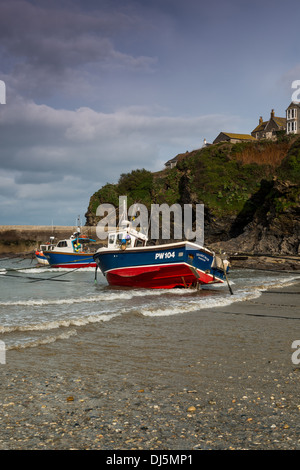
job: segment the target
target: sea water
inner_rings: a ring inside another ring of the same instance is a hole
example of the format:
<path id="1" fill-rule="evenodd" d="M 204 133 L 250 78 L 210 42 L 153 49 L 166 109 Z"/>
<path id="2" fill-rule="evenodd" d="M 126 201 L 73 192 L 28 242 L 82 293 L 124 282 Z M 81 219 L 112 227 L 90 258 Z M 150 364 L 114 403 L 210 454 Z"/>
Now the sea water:
<path id="1" fill-rule="evenodd" d="M 203 286 L 201 290 L 193 289 L 135 289 L 110 287 L 101 272 L 97 271 L 97 281 L 95 282 L 95 268 L 69 269 L 54 268 L 39 265 L 32 261 L 19 259 L 0 259 L 0 341 L 3 341 L 7 350 L 37 347 L 41 345 L 57 341 L 63 341 L 74 335 L 80 334 L 80 329 L 87 325 L 110 321 L 117 318 L 119 325 L 126 320 L 128 313 L 144 318 L 153 317 L 153 321 L 158 321 L 160 316 L 188 315 L 189 313 L 203 309 L 227 306 L 234 302 L 241 302 L 259 297 L 263 291 L 269 288 L 277 288 L 294 282 L 300 276 L 289 273 L 241 269 L 233 269 L 228 278 L 234 295 L 230 294 L 227 283 Z"/>

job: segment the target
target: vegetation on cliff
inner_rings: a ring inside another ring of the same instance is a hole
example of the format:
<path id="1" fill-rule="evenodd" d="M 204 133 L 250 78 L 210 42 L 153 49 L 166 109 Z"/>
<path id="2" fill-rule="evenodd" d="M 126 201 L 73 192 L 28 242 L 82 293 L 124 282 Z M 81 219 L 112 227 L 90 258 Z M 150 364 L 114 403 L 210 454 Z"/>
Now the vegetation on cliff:
<path id="1" fill-rule="evenodd" d="M 268 141 L 248 142 L 234 144 L 225 142 L 205 147 L 179 156 L 176 167 L 152 173 L 144 169 L 135 170 L 130 173 L 121 175 L 117 184 L 107 184 L 92 195 L 86 216 L 87 225 L 95 225 L 98 221 L 96 210 L 99 204 L 110 203 L 118 208 L 118 196 L 127 195 L 129 205 L 139 201 L 150 209 L 150 204 L 203 203 L 205 207 L 206 237 L 211 242 L 238 237 L 254 219 L 265 228 L 276 221 L 276 227 L 288 219 L 292 223 L 288 223 L 289 229 L 299 231 L 299 192 L 300 170 L 300 137 L 284 137 L 276 142 Z M 297 252 L 299 243 L 299 233 L 296 234 L 293 250 Z"/>

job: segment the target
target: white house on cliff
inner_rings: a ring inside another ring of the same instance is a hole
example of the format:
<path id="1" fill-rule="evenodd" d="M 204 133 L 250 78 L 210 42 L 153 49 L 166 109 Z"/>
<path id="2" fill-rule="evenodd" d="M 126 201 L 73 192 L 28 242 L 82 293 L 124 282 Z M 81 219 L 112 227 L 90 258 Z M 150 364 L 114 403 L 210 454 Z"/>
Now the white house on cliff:
<path id="1" fill-rule="evenodd" d="M 298 102 L 292 102 L 286 110 L 286 130 L 287 134 L 300 134 L 300 103 Z"/>

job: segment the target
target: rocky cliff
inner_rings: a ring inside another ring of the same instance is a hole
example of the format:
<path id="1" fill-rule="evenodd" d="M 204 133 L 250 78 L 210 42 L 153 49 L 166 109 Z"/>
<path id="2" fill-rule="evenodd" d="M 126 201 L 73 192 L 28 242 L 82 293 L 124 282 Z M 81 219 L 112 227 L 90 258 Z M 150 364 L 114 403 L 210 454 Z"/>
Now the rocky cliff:
<path id="1" fill-rule="evenodd" d="M 205 244 L 213 247 L 226 249 L 231 252 L 263 253 L 295 256 L 300 255 L 300 195 L 299 191 L 300 171 L 300 138 L 283 136 L 278 142 L 263 141 L 237 144 L 221 143 L 179 155 L 176 167 L 155 173 L 144 170 L 136 170 L 128 174 L 121 175 L 118 184 L 108 184 L 104 186 L 91 197 L 86 217 L 86 225 L 97 225 L 96 210 L 99 204 L 110 203 L 118 208 L 118 196 L 127 194 L 129 206 L 135 202 L 144 203 L 149 209 L 152 203 L 166 203 L 170 205 L 174 203 L 191 204 L 203 203 L 205 208 Z"/>

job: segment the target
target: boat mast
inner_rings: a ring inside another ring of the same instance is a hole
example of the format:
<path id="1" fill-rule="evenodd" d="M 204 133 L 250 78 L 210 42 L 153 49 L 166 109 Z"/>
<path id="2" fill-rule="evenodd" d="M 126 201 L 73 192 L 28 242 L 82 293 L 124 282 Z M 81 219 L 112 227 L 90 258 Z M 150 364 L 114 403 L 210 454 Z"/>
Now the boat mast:
<path id="1" fill-rule="evenodd" d="M 122 222 L 127 221 L 127 197 L 120 196 L 119 199 L 119 227 L 121 227 L 122 223 Z"/>

